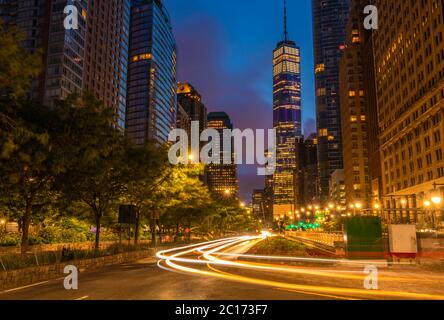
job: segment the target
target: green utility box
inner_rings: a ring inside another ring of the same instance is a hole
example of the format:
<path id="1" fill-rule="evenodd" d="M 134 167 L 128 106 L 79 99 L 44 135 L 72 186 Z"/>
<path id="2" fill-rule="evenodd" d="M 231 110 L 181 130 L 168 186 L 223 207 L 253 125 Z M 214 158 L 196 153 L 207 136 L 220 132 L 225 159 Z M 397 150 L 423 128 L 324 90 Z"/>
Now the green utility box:
<path id="1" fill-rule="evenodd" d="M 384 257 L 383 243 L 382 238 L 382 230 L 381 219 L 378 217 L 370 217 L 361 216 L 349 218 L 345 221 L 344 230 L 344 235 L 346 255 L 348 259 L 380 259 Z"/>

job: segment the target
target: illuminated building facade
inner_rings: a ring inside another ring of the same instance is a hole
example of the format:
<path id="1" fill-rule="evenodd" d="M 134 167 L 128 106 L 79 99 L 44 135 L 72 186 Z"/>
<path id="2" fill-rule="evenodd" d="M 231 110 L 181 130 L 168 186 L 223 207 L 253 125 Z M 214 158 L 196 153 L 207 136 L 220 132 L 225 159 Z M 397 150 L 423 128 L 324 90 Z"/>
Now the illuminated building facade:
<path id="1" fill-rule="evenodd" d="M 344 170 L 343 169 L 339 169 L 334 171 L 330 178 L 329 185 L 329 198 L 330 202 L 338 206 L 345 207 L 347 203 L 346 197 L 345 184 Z"/>
<path id="2" fill-rule="evenodd" d="M 295 210 L 296 202 L 295 175 L 297 170 L 297 161 L 296 146 L 297 138 L 302 136 L 301 123 L 301 85 L 300 62 L 300 49 L 294 42 L 288 39 L 286 24 L 286 6 L 285 9 L 285 34 L 284 41 L 279 42 L 273 53 L 273 125 L 277 135 L 276 139 L 276 169 L 273 179 L 273 213 L 275 216 L 285 214 Z"/>
<path id="3" fill-rule="evenodd" d="M 149 140 L 155 141 L 161 144 L 167 143 L 169 132 L 176 127 L 177 99 L 176 66 L 176 46 L 168 13 L 160 0 L 134 0 L 131 12 L 131 22 L 127 105 L 126 116 L 126 129 L 128 137 L 136 144 L 143 145 Z"/>
<path id="4" fill-rule="evenodd" d="M 365 35 L 365 31 L 363 23 L 363 6 L 357 1 L 351 1 L 349 20 L 347 27 L 346 44 L 346 48 L 344 49 L 340 65 L 340 89 L 341 111 L 341 120 L 343 147 L 344 167 L 344 176 L 346 197 L 348 204 L 359 203 L 365 208 L 371 208 L 372 204 L 371 182 L 369 168 L 368 132 L 369 128 L 368 121 L 369 116 L 366 96 L 367 92 L 364 79 L 363 51 L 364 49 L 363 44 Z"/>
<path id="5" fill-rule="evenodd" d="M 179 83 L 178 86 L 177 97 L 178 101 L 185 111 L 189 116 L 192 121 L 198 121 L 199 125 L 200 133 L 207 128 L 207 109 L 203 103 L 202 98 L 198 91 L 189 83 Z"/>
<path id="6" fill-rule="evenodd" d="M 231 138 L 231 146 L 230 150 L 224 149 L 223 140 L 223 131 L 226 129 L 232 130 L 233 126 L 230 117 L 224 112 L 213 112 L 208 114 L 207 121 L 207 127 L 210 129 L 214 129 L 218 131 L 220 136 L 220 141 L 218 141 L 220 149 L 220 156 L 221 162 L 227 152 L 229 157 L 231 157 L 231 164 L 210 164 L 205 167 L 205 179 L 208 186 L 211 191 L 216 194 L 223 197 L 237 197 L 239 191 L 237 173 L 237 167 L 235 163 L 233 140 Z"/>
<path id="7" fill-rule="evenodd" d="M 6 24 L 15 26 L 27 36 L 22 43 L 23 48 L 32 53 L 42 48 L 44 69 L 39 78 L 35 80 L 29 93 L 29 99 L 37 100 L 47 105 L 52 105 L 56 99 L 63 99 L 73 92 L 80 92 L 83 88 L 84 65 L 85 53 L 88 4 L 86 0 L 79 1 L 53 0 L 19 1 L 15 0 L 5 0 L 0 2 L 0 16 Z M 78 30 L 65 30 L 63 23 L 65 16 L 63 10 L 67 4 L 75 5 L 79 11 Z"/>
<path id="8" fill-rule="evenodd" d="M 349 0 L 312 0 L 314 41 L 315 73 L 317 114 L 318 138 L 318 158 L 319 176 L 322 201 L 328 200 L 329 186 L 329 180 L 330 176 L 335 170 L 343 168 L 341 129 L 340 100 L 339 93 L 339 63 L 345 39 L 345 31 L 348 18 L 348 6 Z"/>
<path id="9" fill-rule="evenodd" d="M 86 90 L 91 92 L 107 106 L 115 111 L 115 124 L 118 128 L 123 129 L 125 116 L 130 9 L 130 0 L 118 0 L 114 1 L 104 0 L 43 0 L 27 1 L 5 0 L 0 2 L 0 16 L 8 24 L 16 25 L 27 36 L 21 45 L 31 52 L 42 49 L 44 69 L 39 79 L 35 81 L 30 92 L 30 98 L 35 99 L 47 105 L 53 105 L 55 100 L 64 99 L 71 93 L 80 93 Z M 66 5 L 73 5 L 77 7 L 78 15 L 78 29 L 65 29 L 64 21 L 67 16 L 64 12 Z"/>
<path id="10" fill-rule="evenodd" d="M 84 89 L 92 93 L 108 107 L 114 110 L 115 114 L 115 122 L 118 128 L 125 130 L 125 113 L 126 107 L 129 39 L 130 21 L 130 12 L 131 0 L 118 0 L 114 1 L 104 0 L 88 0 L 89 18 L 88 17 L 87 39 L 85 50 L 85 58 Z"/>
<path id="11" fill-rule="evenodd" d="M 415 221 L 421 224 L 426 224 L 432 215 L 417 215 L 416 211 L 408 208 L 419 208 L 428 211 L 434 209 L 427 206 L 429 200 L 438 196 L 443 198 L 443 191 L 439 184 L 444 184 L 444 35 L 444 1 L 428 0 L 416 1 L 388 0 L 376 0 L 375 4 L 379 12 L 379 29 L 374 31 L 374 44 L 381 157 L 382 177 L 383 181 L 381 203 L 386 210 L 387 218 L 393 222 L 404 222 Z M 444 227 L 442 216 L 435 219 L 438 227 Z M 435 191 L 434 182 L 438 185 Z"/>

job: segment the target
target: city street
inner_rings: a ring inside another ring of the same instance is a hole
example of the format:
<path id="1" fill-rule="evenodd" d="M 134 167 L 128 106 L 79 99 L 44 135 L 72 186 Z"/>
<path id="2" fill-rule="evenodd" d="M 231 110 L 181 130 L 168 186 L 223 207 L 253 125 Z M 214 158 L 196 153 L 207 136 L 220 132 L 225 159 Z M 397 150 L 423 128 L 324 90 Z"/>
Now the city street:
<path id="1" fill-rule="evenodd" d="M 79 290 L 68 291 L 63 288 L 63 279 L 54 280 L 29 287 L 10 290 L 0 293 L 0 300 L 25 300 L 29 299 L 46 300 L 109 300 L 113 299 L 136 300 L 268 300 L 340 299 L 444 299 L 443 274 L 421 271 L 414 266 L 380 268 L 379 277 L 379 290 L 365 290 L 364 285 L 365 275 L 362 268 L 352 263 L 333 264 L 326 261 L 306 261 L 309 265 L 297 265 L 290 259 L 281 258 L 274 261 L 269 257 L 266 261 L 260 261 L 263 257 L 259 257 L 252 262 L 252 258 L 241 254 L 263 238 L 259 237 L 238 237 L 158 253 L 159 262 L 151 258 L 133 263 L 114 266 L 79 275 Z"/>

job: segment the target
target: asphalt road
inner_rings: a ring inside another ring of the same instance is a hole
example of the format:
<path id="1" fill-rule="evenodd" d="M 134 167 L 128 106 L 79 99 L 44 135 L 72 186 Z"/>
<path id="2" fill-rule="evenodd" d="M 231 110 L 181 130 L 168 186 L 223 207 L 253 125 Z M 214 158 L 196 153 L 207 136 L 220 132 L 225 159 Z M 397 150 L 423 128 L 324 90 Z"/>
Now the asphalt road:
<path id="1" fill-rule="evenodd" d="M 364 281 L 366 276 L 361 267 L 351 266 L 309 264 L 295 264 L 290 261 L 268 260 L 253 260 L 244 254 L 249 248 L 262 239 L 242 237 L 170 250 L 159 253 L 160 261 L 151 258 L 129 264 L 125 264 L 108 267 L 92 272 L 80 273 L 79 277 L 78 290 L 65 290 L 62 278 L 26 287 L 0 292 L 0 300 L 329 300 L 380 299 L 444 299 L 444 273 L 422 272 L 415 269 L 401 268 L 382 269 L 378 274 L 378 290 L 365 290 Z"/>
<path id="2" fill-rule="evenodd" d="M 200 276 L 189 275 L 170 272 L 160 269 L 152 259 L 148 259 L 131 264 L 126 264 L 108 267 L 100 270 L 79 275 L 79 289 L 74 291 L 66 291 L 63 286 L 63 279 L 55 280 L 30 287 L 7 292 L 0 293 L 0 300 L 191 300 L 260 300 L 329 299 L 323 296 L 295 293 L 278 289 L 272 289 L 258 285 L 252 285 Z"/>

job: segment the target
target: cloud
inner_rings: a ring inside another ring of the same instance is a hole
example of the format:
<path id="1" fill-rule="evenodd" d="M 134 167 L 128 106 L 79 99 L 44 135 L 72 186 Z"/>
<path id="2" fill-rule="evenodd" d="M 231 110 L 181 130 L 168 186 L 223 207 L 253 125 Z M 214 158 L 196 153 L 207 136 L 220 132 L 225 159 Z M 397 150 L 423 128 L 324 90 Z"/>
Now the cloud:
<path id="1" fill-rule="evenodd" d="M 268 77 L 267 66 L 271 67 L 271 54 L 264 53 L 249 57 L 244 64 L 233 69 L 228 61 L 236 54 L 236 48 L 232 48 L 222 25 L 215 20 L 201 13 L 196 13 L 182 21 L 175 27 L 175 35 L 178 48 L 178 80 L 191 83 L 201 94 L 204 102 L 209 111 L 225 111 L 231 118 L 236 128 L 268 129 L 272 127 L 271 84 L 270 78 L 270 101 L 267 100 L 262 86 L 264 77 Z M 252 190 L 263 187 L 264 177 L 257 177 L 256 172 L 256 166 L 239 166 L 240 195 L 244 200 L 248 200 Z M 262 66 L 266 69 L 257 68 L 258 65 Z"/>

